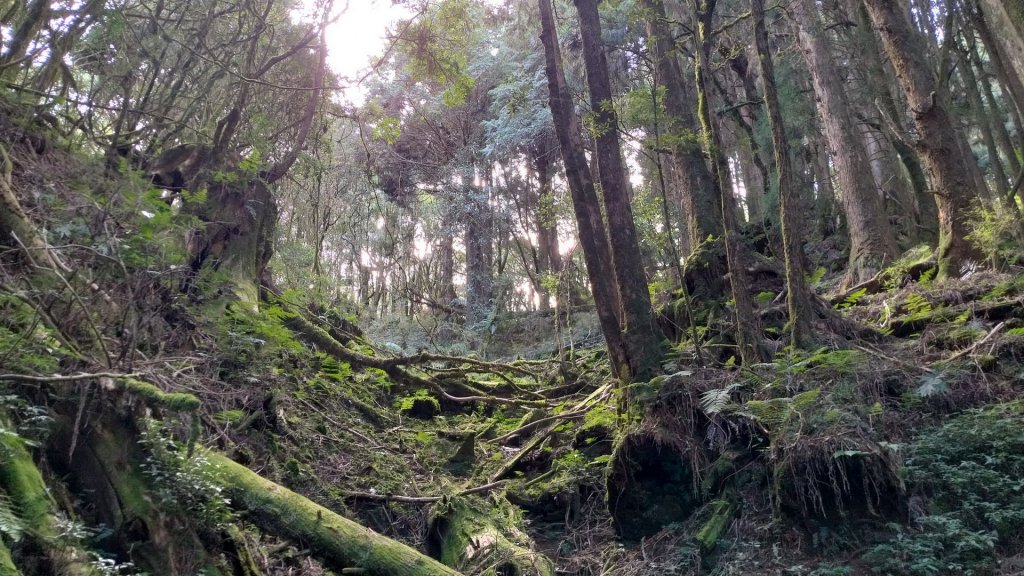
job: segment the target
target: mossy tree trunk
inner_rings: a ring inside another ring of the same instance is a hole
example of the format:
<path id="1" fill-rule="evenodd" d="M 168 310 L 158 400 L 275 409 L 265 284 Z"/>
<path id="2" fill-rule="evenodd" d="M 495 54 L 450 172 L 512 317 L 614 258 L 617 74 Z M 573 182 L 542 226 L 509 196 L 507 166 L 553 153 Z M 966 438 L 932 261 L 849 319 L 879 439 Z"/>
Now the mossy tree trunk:
<path id="1" fill-rule="evenodd" d="M 1024 0 L 979 0 L 979 9 L 984 15 L 985 19 L 997 34 L 1000 51 L 1013 67 L 1013 73 L 1019 78 L 1024 79 Z M 1024 102 L 1018 102 L 1019 106 L 1024 106 Z"/>
<path id="2" fill-rule="evenodd" d="M 10 552 L 2 540 L 0 538 L 0 576 L 21 576 L 21 572 L 16 568 L 11 557 Z"/>
<path id="3" fill-rule="evenodd" d="M 620 145 L 617 115 L 615 111 L 606 57 L 601 39 L 601 26 L 597 0 L 574 0 L 579 18 L 584 60 L 594 122 L 595 152 L 611 250 L 613 271 L 620 299 L 621 329 L 624 334 L 629 365 L 628 381 L 642 381 L 650 379 L 660 367 L 661 353 L 659 344 L 660 340 L 652 309 L 645 271 L 630 200 L 630 192 Z"/>
<path id="4" fill-rule="evenodd" d="M 907 100 L 918 138 L 914 144 L 922 158 L 931 182 L 939 214 L 938 279 L 959 275 L 961 265 L 970 260 L 980 261 L 981 257 L 965 238 L 967 231 L 967 219 L 970 203 L 977 195 L 970 172 L 965 167 L 976 160 L 964 151 L 969 149 L 946 102 L 938 94 L 933 75 L 925 60 L 924 43 L 903 12 L 890 2 L 877 0 L 864 0 L 872 22 L 892 63 Z"/>
<path id="5" fill-rule="evenodd" d="M 711 72 L 710 61 L 712 42 L 712 21 L 715 1 L 701 0 L 698 2 L 697 29 L 699 46 L 695 53 L 695 80 L 698 96 L 698 118 L 701 124 L 703 144 L 711 162 L 712 185 L 717 197 L 722 215 L 724 241 L 730 278 L 731 292 L 735 306 L 735 335 L 740 358 L 745 365 L 753 364 L 763 360 L 760 342 L 760 328 L 758 318 L 753 311 L 753 300 L 750 293 L 750 283 L 745 263 L 747 254 L 738 237 L 736 206 L 729 183 L 727 162 L 721 148 L 721 143 L 711 117 L 708 86 Z"/>
<path id="6" fill-rule="evenodd" d="M 793 345 L 798 347 L 806 344 L 811 335 L 810 316 L 812 312 L 811 293 L 804 275 L 801 239 L 799 235 L 797 222 L 799 208 L 793 179 L 792 166 L 779 99 L 776 91 L 774 65 L 768 42 L 768 36 L 764 20 L 764 0 L 751 0 L 754 33 L 760 71 L 764 86 L 764 97 L 771 129 L 778 183 L 780 221 L 782 230 L 790 333 Z"/>
<path id="7" fill-rule="evenodd" d="M 249 519 L 265 530 L 308 546 L 315 554 L 333 568 L 371 576 L 458 576 L 458 572 L 420 553 L 406 545 L 386 537 L 341 516 L 263 477 L 222 455 L 211 451 L 204 451 L 234 506 L 247 512 Z"/>
<path id="8" fill-rule="evenodd" d="M 673 144 L 671 148 L 671 181 L 679 187 L 678 196 L 686 224 L 688 254 L 709 236 L 719 237 L 722 233 L 722 219 L 711 184 L 711 175 L 702 151 L 685 136 L 699 129 L 692 107 L 689 102 L 683 73 L 679 62 L 679 53 L 663 0 L 642 0 L 642 5 L 647 37 L 659 86 L 664 88 L 664 106 L 667 113 L 666 123 L 669 139 Z"/>
<path id="9" fill-rule="evenodd" d="M 26 537 L 34 550 L 42 553 L 54 574 L 66 576 L 83 576 L 96 574 L 87 556 L 73 539 L 61 538 L 56 513 L 56 503 L 49 493 L 45 482 L 23 439 L 14 434 L 0 434 L 0 488 L 14 506 L 16 515 L 23 525 Z M 0 426 L 7 430 L 11 429 L 5 414 L 0 413 Z M 0 574 L 4 571 L 4 560 L 0 560 Z M 7 562 L 12 568 L 14 563 L 7 558 Z"/>
<path id="10" fill-rule="evenodd" d="M 71 491 L 91 503 L 83 517 L 91 524 L 106 526 L 110 531 L 100 544 L 105 548 L 121 553 L 137 567 L 153 574 L 181 574 L 196 573 L 216 566 L 211 551 L 216 547 L 209 537 L 216 537 L 216 528 L 197 526 L 180 511 L 169 509 L 156 494 L 157 486 L 142 470 L 147 456 L 138 441 L 139 433 L 132 417 L 105 411 L 79 434 L 74 452 L 69 455 L 68 450 L 74 436 L 74 417 L 60 414 L 50 438 L 49 460 L 66 479 Z"/>
<path id="11" fill-rule="evenodd" d="M 620 299 L 612 271 L 610 246 L 601 213 L 593 176 L 587 164 L 579 121 L 574 110 L 574 99 L 565 77 L 551 0 L 538 0 L 542 30 L 541 40 L 544 47 L 546 76 L 549 90 L 549 103 L 562 156 L 576 220 L 579 238 L 602 332 L 605 339 L 613 372 L 617 375 L 629 373 L 630 365 L 626 341 L 621 329 Z"/>
<path id="12" fill-rule="evenodd" d="M 513 526 L 500 526 L 493 510 L 469 498 L 440 503 L 438 507 L 438 514 L 432 519 L 430 527 L 430 551 L 445 564 L 453 567 L 466 574 L 492 573 L 503 576 L 555 576 L 554 565 L 543 555 L 531 549 L 532 543 L 527 535 Z"/>
<path id="13" fill-rule="evenodd" d="M 895 259 L 899 254 L 892 228 L 888 224 L 876 183 L 872 177 L 871 168 L 846 89 L 839 75 L 829 47 L 817 5 L 813 0 L 796 0 L 789 7 L 798 26 L 799 43 L 811 74 L 820 122 L 828 142 L 841 190 L 841 204 L 846 215 L 850 240 L 849 279 L 854 283 L 865 281 L 875 275 L 887 261 Z"/>

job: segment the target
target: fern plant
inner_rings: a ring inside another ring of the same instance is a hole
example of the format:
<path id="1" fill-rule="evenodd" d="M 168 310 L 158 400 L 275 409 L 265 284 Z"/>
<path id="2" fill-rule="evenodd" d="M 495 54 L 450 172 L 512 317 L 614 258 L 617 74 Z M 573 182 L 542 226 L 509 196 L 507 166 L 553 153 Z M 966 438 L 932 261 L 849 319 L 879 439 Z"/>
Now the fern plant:
<path id="1" fill-rule="evenodd" d="M 0 491 L 0 534 L 6 535 L 6 537 L 15 542 L 19 541 L 25 529 L 24 523 L 17 513 L 14 504 L 4 492 Z"/>
<path id="2" fill-rule="evenodd" d="M 839 309 L 846 309 L 857 305 L 857 304 L 867 293 L 867 288 L 861 288 L 847 296 L 837 307 Z"/>

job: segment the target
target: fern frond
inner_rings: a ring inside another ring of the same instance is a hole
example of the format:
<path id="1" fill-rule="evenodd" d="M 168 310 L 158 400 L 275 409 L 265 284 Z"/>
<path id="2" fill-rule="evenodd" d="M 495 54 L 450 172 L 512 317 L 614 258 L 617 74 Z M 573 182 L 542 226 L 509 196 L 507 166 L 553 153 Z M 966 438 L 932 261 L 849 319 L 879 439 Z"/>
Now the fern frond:
<path id="1" fill-rule="evenodd" d="M 0 534 L 4 534 L 13 541 L 16 542 L 20 539 L 25 529 L 24 523 L 16 513 L 12 502 L 8 496 L 4 493 L 0 491 Z"/>
<path id="2" fill-rule="evenodd" d="M 789 418 L 792 412 L 792 405 L 789 398 L 776 398 L 768 400 L 750 400 L 744 406 L 744 410 L 747 415 L 756 420 L 769 429 L 777 428 L 786 422 Z"/>
<path id="3" fill-rule="evenodd" d="M 706 414 L 711 415 L 721 413 L 724 409 L 728 407 L 732 390 L 739 386 L 736 382 L 724 388 L 709 390 L 701 394 L 701 408 Z"/>
<path id="4" fill-rule="evenodd" d="M 815 388 L 801 393 L 795 396 L 791 399 L 792 409 L 797 412 L 802 412 L 815 403 L 819 397 L 821 392 L 821 388 Z"/>

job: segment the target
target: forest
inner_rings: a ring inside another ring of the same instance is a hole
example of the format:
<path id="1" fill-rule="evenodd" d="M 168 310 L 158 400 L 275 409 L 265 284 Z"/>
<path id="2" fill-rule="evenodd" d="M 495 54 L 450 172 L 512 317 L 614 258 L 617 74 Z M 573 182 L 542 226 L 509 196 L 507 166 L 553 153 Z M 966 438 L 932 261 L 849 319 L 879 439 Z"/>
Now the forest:
<path id="1" fill-rule="evenodd" d="M 1021 575 L 1024 563 L 1024 0 L 0 0 L 0 576 L 309 576 Z"/>

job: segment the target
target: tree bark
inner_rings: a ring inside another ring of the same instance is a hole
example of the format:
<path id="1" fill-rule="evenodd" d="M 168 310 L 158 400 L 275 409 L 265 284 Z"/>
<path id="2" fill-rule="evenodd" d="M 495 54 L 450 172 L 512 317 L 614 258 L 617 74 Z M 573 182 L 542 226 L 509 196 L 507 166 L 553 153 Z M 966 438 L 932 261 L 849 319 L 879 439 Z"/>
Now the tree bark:
<path id="1" fill-rule="evenodd" d="M 877 39 L 871 28 L 870 18 L 861 0 L 850 0 L 849 11 L 856 16 L 857 27 L 853 32 L 856 50 L 863 56 L 857 60 L 863 67 L 863 74 L 873 97 L 873 105 L 883 117 L 879 119 L 881 129 L 902 165 L 913 195 L 899 213 L 911 217 L 907 232 L 910 243 L 925 242 L 930 243 L 937 240 L 937 210 L 917 153 L 904 140 L 906 132 L 903 125 L 903 116 L 893 95 L 894 80 L 884 63 Z"/>
<path id="2" fill-rule="evenodd" d="M 545 64 L 549 95 L 549 102 L 565 168 L 565 172 L 572 199 L 579 237 L 601 327 L 606 343 L 613 372 L 619 377 L 628 377 L 631 370 L 625 339 L 620 324 L 619 297 L 611 266 L 611 252 L 592 175 L 586 161 L 579 123 L 575 115 L 572 96 L 565 79 L 551 0 L 538 0 L 542 28 L 541 39 L 545 52 Z"/>
<path id="3" fill-rule="evenodd" d="M 735 202 L 727 183 L 728 168 L 721 150 L 720 142 L 711 118 L 708 87 L 710 71 L 711 29 L 715 0 L 694 0 L 697 13 L 698 50 L 696 50 L 695 81 L 698 93 L 698 115 L 702 128 L 702 137 L 705 149 L 712 163 L 712 185 L 718 199 L 724 225 L 723 234 L 730 279 L 731 291 L 735 307 L 734 316 L 736 331 L 736 341 L 741 362 L 747 366 L 764 360 L 760 344 L 760 328 L 758 318 L 754 312 L 746 263 L 746 248 L 742 246 L 737 236 L 737 228 Z"/>
<path id="4" fill-rule="evenodd" d="M 0 77 L 8 77 L 18 70 L 18 65 L 25 64 L 22 60 L 27 58 L 29 48 L 42 28 L 49 22 L 52 14 L 51 2 L 47 0 L 36 0 L 26 6 L 24 17 L 13 28 L 13 33 L 7 43 L 7 50 L 0 54 Z"/>
<path id="5" fill-rule="evenodd" d="M 601 39 L 601 28 L 597 0 L 574 0 L 579 18 L 584 60 L 594 123 L 600 185 L 608 223 L 613 269 L 620 296 L 622 312 L 622 327 L 625 337 L 630 366 L 629 380 L 648 380 L 660 366 L 660 341 L 651 305 L 646 276 L 632 212 L 628 183 L 619 140 L 617 115 L 614 110 L 606 57 Z"/>
<path id="6" fill-rule="evenodd" d="M 493 213 L 489 204 L 490 176 L 488 173 L 483 186 L 469 185 L 466 189 L 466 216 L 465 242 L 466 250 L 466 293 L 467 321 L 471 325 L 486 319 L 493 306 Z"/>
<path id="7" fill-rule="evenodd" d="M 68 576 L 92 576 L 97 574 L 82 550 L 73 544 L 68 546 L 58 540 L 61 529 L 58 524 L 57 507 L 47 488 L 42 476 L 23 440 L 15 435 L 5 433 L 0 436 L 0 493 L 5 494 L 15 508 L 16 517 L 22 523 L 28 538 L 34 542 L 36 548 L 44 553 L 56 573 Z M 0 426 L 10 430 L 10 423 L 5 412 L 0 411 Z M 0 559 L 0 571 L 2 571 L 4 562 Z"/>
<path id="8" fill-rule="evenodd" d="M 1000 106 L 993 91 L 988 72 L 986 71 L 978 53 L 976 43 L 969 40 L 967 48 L 969 62 L 965 62 L 963 66 L 969 66 L 973 68 L 972 72 L 978 81 L 978 87 L 992 119 L 992 128 L 1005 160 L 1009 177 L 1016 177 L 1021 169 L 1020 161 L 1017 155 L 1016 148 L 1006 127 L 1004 116 L 1010 116 L 1016 125 L 1019 125 L 1017 109 L 1011 98 L 1006 98 L 1004 106 Z"/>
<path id="9" fill-rule="evenodd" d="M 892 229 L 888 224 L 880 196 L 871 175 L 871 169 L 852 109 L 830 53 L 822 27 L 815 0 L 795 0 L 790 7 L 798 27 L 799 42 L 812 76 L 819 117 L 831 150 L 841 190 L 841 199 L 847 222 L 851 242 L 849 266 L 850 280 L 856 283 L 874 276 L 884 263 L 897 257 L 898 251 Z"/>
<path id="10" fill-rule="evenodd" d="M 546 146 L 533 152 L 533 163 L 538 181 L 538 202 L 535 215 L 538 238 L 538 272 L 540 276 L 538 291 L 540 302 L 540 309 L 544 311 L 549 310 L 551 305 L 551 296 L 549 287 L 545 282 L 545 277 L 549 274 L 558 274 L 561 270 L 561 256 L 559 250 L 557 228 L 557 216 L 555 212 L 554 195 L 552 184 L 552 165 L 551 156 L 555 151 Z"/>
<path id="11" fill-rule="evenodd" d="M 1001 199 L 1005 198 L 1006 194 L 1009 189 L 1010 183 L 1002 162 L 994 133 L 993 122 L 983 102 L 976 76 L 968 58 L 964 58 L 963 66 L 957 67 L 962 76 L 963 87 L 966 94 L 970 110 L 974 118 L 976 126 L 982 137 L 989 159 L 988 163 L 995 186 L 995 191 Z"/>
<path id="12" fill-rule="evenodd" d="M 961 265 L 970 260 L 980 261 L 981 257 L 965 238 L 967 232 L 966 221 L 971 200 L 975 197 L 971 176 L 964 167 L 975 160 L 962 154 L 967 146 L 944 102 L 936 94 L 935 82 L 924 58 L 923 42 L 902 13 L 887 0 L 865 0 L 872 22 L 893 65 L 907 99 L 918 137 L 914 144 L 923 159 L 935 196 L 939 214 L 938 278 L 947 278 L 959 275 Z"/>
<path id="13" fill-rule="evenodd" d="M 678 196 L 685 222 L 689 246 L 692 250 L 709 236 L 720 237 L 722 232 L 722 221 L 711 186 L 711 175 L 706 161 L 699 147 L 692 141 L 692 137 L 699 129 L 691 104 L 687 101 L 686 86 L 680 65 L 678 52 L 662 0 L 642 0 L 647 36 L 659 86 L 664 88 L 664 105 L 668 116 L 666 134 L 672 142 L 670 180 L 679 186 Z"/>
<path id="14" fill-rule="evenodd" d="M 985 20 L 998 31 L 997 35 L 1000 51 L 1012 66 L 1017 77 L 1024 79 L 1024 0 L 979 0 L 979 9 L 983 12 Z"/>
<path id="15" fill-rule="evenodd" d="M 760 71 L 764 87 L 764 98 L 772 134 L 778 183 L 779 208 L 783 242 L 789 324 L 792 343 L 796 348 L 806 346 L 811 335 L 810 318 L 812 311 L 811 297 L 802 263 L 802 243 L 798 233 L 797 223 L 799 208 L 797 204 L 787 138 L 775 83 L 774 65 L 769 46 L 768 36 L 764 20 L 764 0 L 751 0 L 751 15 Z"/>
<path id="16" fill-rule="evenodd" d="M 335 513 L 282 486 L 263 478 L 245 467 L 218 453 L 204 450 L 204 454 L 218 474 L 233 505 L 247 511 L 251 520 L 269 532 L 303 543 L 332 567 L 339 570 L 358 569 L 360 574 L 375 576 L 458 576 L 458 572 L 397 541 L 392 540 Z"/>
<path id="17" fill-rule="evenodd" d="M 832 236 L 839 230 L 836 196 L 832 180 L 831 169 L 827 152 L 819 134 L 815 132 L 812 147 L 812 166 L 814 174 L 815 196 L 815 208 L 817 216 L 817 226 L 818 232 L 822 239 Z"/>
<path id="18" fill-rule="evenodd" d="M 1009 63 L 1007 58 L 1004 54 L 1005 49 L 997 39 L 988 20 L 991 11 L 984 11 L 968 2 L 965 7 L 969 12 L 973 26 L 985 47 L 989 60 L 1000 82 L 1010 94 L 1014 103 L 1013 118 L 1018 131 L 1018 139 L 1024 134 L 1024 76 Z"/>
<path id="19" fill-rule="evenodd" d="M 438 506 L 440 513 L 432 518 L 428 529 L 430 553 L 441 560 L 445 565 L 453 567 L 466 574 L 513 574 L 519 576 L 554 576 L 555 570 L 550 560 L 528 546 L 512 541 L 489 515 L 486 507 L 480 506 L 478 500 L 472 497 L 461 497 Z"/>

